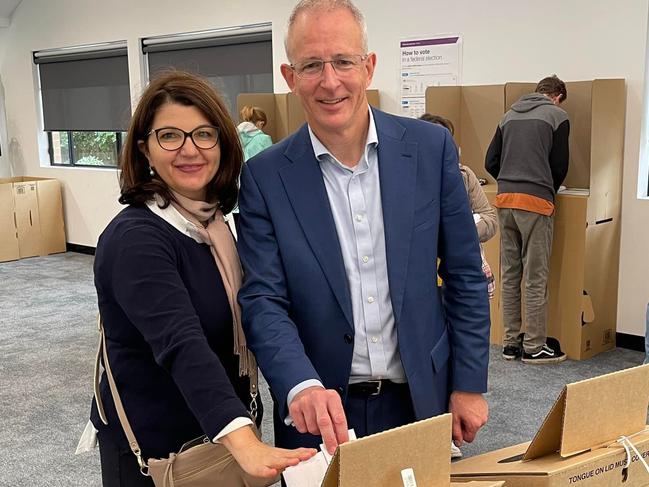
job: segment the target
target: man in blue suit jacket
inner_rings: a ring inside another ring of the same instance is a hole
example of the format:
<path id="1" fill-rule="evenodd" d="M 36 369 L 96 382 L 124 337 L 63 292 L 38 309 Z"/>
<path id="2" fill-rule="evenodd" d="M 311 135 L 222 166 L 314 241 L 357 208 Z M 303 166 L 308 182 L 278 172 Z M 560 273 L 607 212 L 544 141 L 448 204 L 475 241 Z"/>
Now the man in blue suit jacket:
<path id="1" fill-rule="evenodd" d="M 453 437 L 456 443 L 471 441 L 487 419 L 487 405 L 481 395 L 487 387 L 489 312 L 486 281 L 482 271 L 477 234 L 459 170 L 455 145 L 448 131 L 436 125 L 370 110 L 365 94 L 375 69 L 376 55 L 368 52 L 363 16 L 350 1 L 300 2 L 289 19 L 286 47 L 290 65 L 282 65 L 283 76 L 304 107 L 307 123 L 294 134 L 250 161 L 241 176 L 239 250 L 246 276 L 239 296 L 248 343 L 270 385 L 274 400 L 276 445 L 287 447 L 319 445 L 321 435 L 330 452 L 347 439 L 348 425 L 362 436 L 449 411 L 454 414 Z M 436 281 L 438 257 L 443 286 L 439 288 Z"/>

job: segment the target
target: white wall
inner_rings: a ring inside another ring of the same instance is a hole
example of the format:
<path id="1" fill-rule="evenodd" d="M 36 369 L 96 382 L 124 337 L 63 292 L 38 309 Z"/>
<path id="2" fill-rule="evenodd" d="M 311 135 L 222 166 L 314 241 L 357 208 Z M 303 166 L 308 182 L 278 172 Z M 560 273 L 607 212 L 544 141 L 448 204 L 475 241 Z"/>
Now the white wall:
<path id="1" fill-rule="evenodd" d="M 618 4 L 605 0 L 546 0 L 542 7 L 530 7 L 531 2 L 512 0 L 485 2 L 481 0 L 458 0 L 454 2 L 415 0 L 408 2 L 357 0 L 357 4 L 366 13 L 371 50 L 377 52 L 379 62 L 373 85 L 380 90 L 382 108 L 396 113 L 398 106 L 398 41 L 403 38 L 445 33 L 461 33 L 464 41 L 462 83 L 467 84 L 502 83 L 508 81 L 534 81 L 554 72 L 566 81 L 620 76 L 626 79 L 628 92 L 625 146 L 621 273 L 618 332 L 644 334 L 644 310 L 649 297 L 649 256 L 645 250 L 649 237 L 649 202 L 636 199 L 645 70 L 648 0 L 627 0 Z M 275 92 L 288 90 L 279 73 L 279 64 L 285 60 L 282 42 L 285 22 L 294 0 L 261 0 L 237 1 L 193 0 L 180 8 L 177 0 L 113 0 L 110 5 L 96 0 L 60 0 L 56 2 L 24 0 L 14 14 L 4 59 L 0 58 L 0 72 L 5 86 L 9 137 L 15 142 L 12 163 L 18 174 L 54 177 L 63 181 L 68 242 L 94 246 L 101 230 L 119 209 L 116 171 L 42 167 L 38 147 L 39 121 L 31 58 L 33 50 L 123 39 L 129 42 L 131 85 L 135 93 L 141 86 L 140 61 L 136 59 L 139 37 L 269 21 L 273 22 Z"/>
<path id="2" fill-rule="evenodd" d="M 11 176 L 8 151 L 9 147 L 6 123 L 5 106 L 5 100 L 4 86 L 2 82 L 2 76 L 0 70 L 0 150 L 0 178 L 8 177 Z M 6 48 L 8 33 L 8 28 L 0 28 L 0 66 L 2 66 L 2 61 Z"/>
<path id="3" fill-rule="evenodd" d="M 8 41 L 8 37 L 9 29 L 8 27 L 0 27 L 0 66 L 2 66 L 2 62 L 4 57 L 4 55 Z"/>

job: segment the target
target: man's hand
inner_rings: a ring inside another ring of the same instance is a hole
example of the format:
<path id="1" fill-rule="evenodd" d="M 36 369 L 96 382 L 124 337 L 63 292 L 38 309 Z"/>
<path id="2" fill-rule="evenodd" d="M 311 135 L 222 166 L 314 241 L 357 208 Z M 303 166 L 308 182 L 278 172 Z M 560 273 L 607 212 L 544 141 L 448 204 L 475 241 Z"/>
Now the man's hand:
<path id="1" fill-rule="evenodd" d="M 473 441 L 479 429 L 487 422 L 488 416 L 488 405 L 482 394 L 456 391 L 450 395 L 449 410 L 453 414 L 452 427 L 452 438 L 457 446 L 461 446 L 464 441 L 469 442 Z"/>
<path id="2" fill-rule="evenodd" d="M 293 399 L 289 406 L 289 413 L 297 430 L 301 433 L 308 433 L 322 436 L 325 446 L 330 454 L 334 453 L 337 445 L 349 441 L 347 421 L 339 394 L 333 390 L 328 390 L 318 386 L 313 386 L 300 391 Z"/>

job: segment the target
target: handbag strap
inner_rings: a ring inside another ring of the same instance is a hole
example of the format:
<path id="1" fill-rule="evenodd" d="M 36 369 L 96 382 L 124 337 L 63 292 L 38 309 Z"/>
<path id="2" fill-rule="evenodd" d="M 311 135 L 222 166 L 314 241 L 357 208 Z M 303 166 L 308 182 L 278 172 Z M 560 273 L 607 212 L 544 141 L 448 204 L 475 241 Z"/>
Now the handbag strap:
<path id="1" fill-rule="evenodd" d="M 99 388 L 101 372 L 101 365 L 103 345 L 103 338 L 101 317 L 98 313 L 97 320 L 97 326 L 99 331 L 94 368 L 94 378 L 93 382 L 94 398 L 100 419 L 106 426 L 108 424 Z"/>
<path id="2" fill-rule="evenodd" d="M 142 474 L 148 475 L 148 467 L 141 454 L 141 450 L 126 415 L 112 372 L 108 358 L 105 334 L 102 317 L 98 315 L 98 324 L 100 335 L 99 346 L 98 346 L 95 370 L 95 398 L 100 416 L 101 420 L 106 424 L 108 424 L 99 392 L 99 385 L 98 374 L 99 362 L 103 357 L 103 363 L 112 396 L 118 416 L 120 422 L 128 441 L 130 449 L 136 457 Z"/>
<path id="3" fill-rule="evenodd" d="M 94 371 L 94 396 L 100 418 L 104 424 L 108 424 L 103 403 L 99 389 L 100 373 L 100 368 L 102 360 L 119 420 L 126 436 L 131 450 L 136 457 L 142 474 L 148 475 L 148 467 L 141 454 L 141 450 L 128 420 L 111 370 L 107 352 L 105 332 L 101 316 L 99 313 L 97 321 L 100 336 L 97 349 Z M 254 420 L 256 420 L 258 408 L 257 404 L 258 390 L 258 376 L 257 367 L 249 378 L 250 385 L 249 390 L 251 398 L 250 409 L 250 413 Z"/>

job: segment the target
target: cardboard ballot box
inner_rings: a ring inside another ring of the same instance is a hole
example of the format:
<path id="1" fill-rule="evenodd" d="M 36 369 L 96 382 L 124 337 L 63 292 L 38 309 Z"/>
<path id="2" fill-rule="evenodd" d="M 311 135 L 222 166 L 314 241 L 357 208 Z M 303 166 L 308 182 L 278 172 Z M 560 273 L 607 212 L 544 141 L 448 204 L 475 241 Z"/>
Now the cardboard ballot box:
<path id="1" fill-rule="evenodd" d="M 321 487 L 399 487 L 404 485 L 401 474 L 402 470 L 409 468 L 413 470 L 417 487 L 465 487 L 499 487 L 503 485 L 502 481 L 490 480 L 473 483 L 450 484 L 450 464 L 451 414 L 445 414 L 366 437 L 340 445 L 333 456 Z"/>
<path id="2" fill-rule="evenodd" d="M 0 262 L 35 256 L 41 256 L 66 251 L 66 243 L 60 185 L 59 181 L 53 179 L 29 177 L 16 177 L 0 179 L 0 229 Z"/>
<path id="3" fill-rule="evenodd" d="M 570 486 L 599 487 L 649 487 L 649 472 L 641 460 L 649 457 L 649 430 L 646 426 L 647 408 L 649 404 L 649 364 L 566 385 L 532 441 L 470 458 L 454 463 L 451 468 L 452 481 L 467 480 L 504 480 L 507 487 L 547 487 Z"/>

